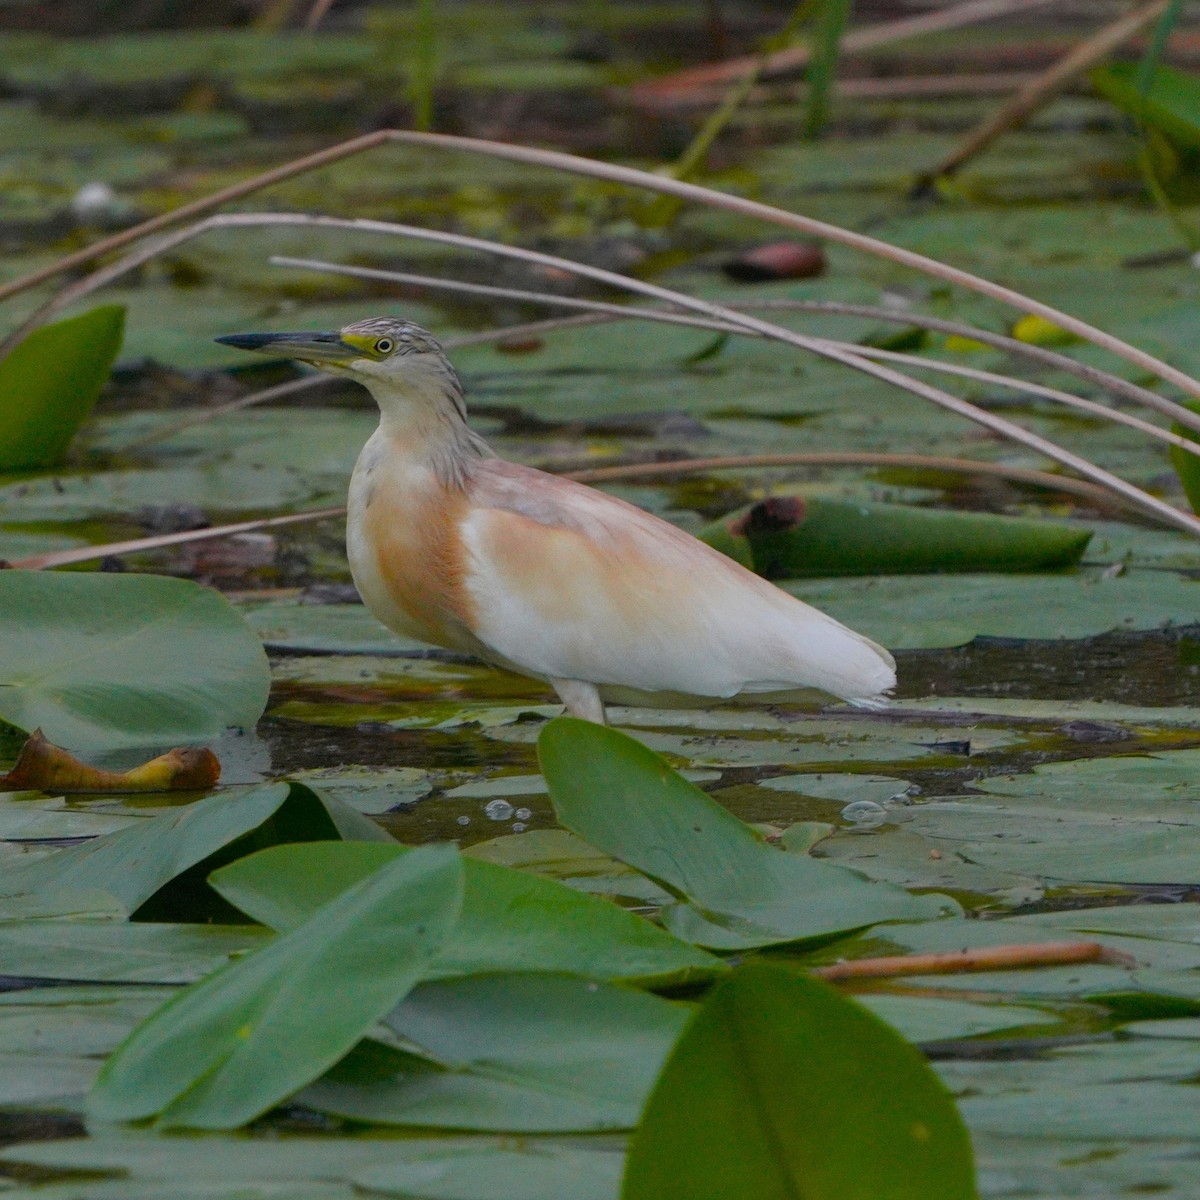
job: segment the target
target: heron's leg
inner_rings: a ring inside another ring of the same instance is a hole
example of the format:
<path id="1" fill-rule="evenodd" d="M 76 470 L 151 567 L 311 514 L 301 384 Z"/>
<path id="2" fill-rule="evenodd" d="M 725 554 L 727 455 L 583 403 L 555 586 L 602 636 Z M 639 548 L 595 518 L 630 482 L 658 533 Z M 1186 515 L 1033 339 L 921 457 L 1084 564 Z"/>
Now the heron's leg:
<path id="1" fill-rule="evenodd" d="M 607 723 L 604 706 L 597 687 L 591 683 L 575 680 L 553 679 L 549 681 L 563 703 L 568 714 L 603 725 Z"/>

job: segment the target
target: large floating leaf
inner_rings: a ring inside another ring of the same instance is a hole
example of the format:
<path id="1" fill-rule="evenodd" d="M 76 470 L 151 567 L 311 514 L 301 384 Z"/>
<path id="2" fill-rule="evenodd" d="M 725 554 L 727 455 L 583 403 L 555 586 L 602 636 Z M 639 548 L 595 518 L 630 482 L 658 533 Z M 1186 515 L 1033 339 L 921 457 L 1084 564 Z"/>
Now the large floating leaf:
<path id="1" fill-rule="evenodd" d="M 220 593 L 184 580 L 146 575 L 5 571 L 0 576 L 0 719 L 28 732 L 40 727 L 50 740 L 78 753 L 120 747 L 172 744 L 210 740 L 230 726 L 253 726 L 265 707 L 269 688 L 269 669 L 262 645 Z"/>
<path id="2" fill-rule="evenodd" d="M 1078 563 L 1092 535 L 1086 528 L 1045 521 L 875 502 L 857 503 L 816 497 L 786 496 L 762 501 L 724 517 L 701 532 L 700 538 L 761 575 L 772 578 L 991 571 L 1026 571 L 1055 569 Z"/>
<path id="3" fill-rule="evenodd" d="M 436 1151 L 368 1169 L 355 1176 L 355 1184 L 373 1194 L 402 1196 L 407 1200 L 491 1200 L 500 1195 L 509 1200 L 618 1200 L 623 1157 L 612 1151 L 592 1151 L 553 1145 L 541 1146 L 532 1144 L 516 1149 L 486 1148 Z"/>
<path id="4" fill-rule="evenodd" d="M 131 923 L 110 919 L 76 919 L 70 920 L 9 920 L 0 922 L 0 958 L 7 976 L 25 979 L 125 983 L 190 983 L 226 964 L 230 955 L 263 945 L 270 935 L 259 927 L 244 925 Z"/>
<path id="5" fill-rule="evenodd" d="M 1200 817 L 1196 804 L 1200 751 L 1192 748 L 1149 755 L 1121 755 L 1041 764 L 1028 774 L 990 777 L 977 785 L 986 795 L 941 799 L 910 809 L 910 825 L 943 845 L 952 844 L 962 857 L 991 867 L 1061 880 L 1151 884 L 1200 883 Z"/>
<path id="6" fill-rule="evenodd" d="M 662 1064 L 688 1016 L 688 1008 L 635 990 L 558 975 L 501 973 L 421 985 L 387 1017 L 387 1024 L 406 1042 L 420 1047 L 434 1062 L 368 1043 L 300 1097 L 301 1102 L 341 1115 L 374 1122 L 491 1131 L 528 1132 L 586 1132 L 633 1127 Z"/>
<path id="7" fill-rule="evenodd" d="M 647 874 L 681 899 L 663 911 L 664 924 L 677 934 L 706 947 L 735 948 L 826 937 L 886 921 L 938 916 L 954 906 L 942 896 L 914 897 L 897 887 L 868 881 L 857 873 L 770 847 L 754 831 L 670 768 L 662 758 L 623 733 L 573 718 L 557 718 L 539 736 L 539 757 L 560 822 L 591 844 Z"/>
<path id="8" fill-rule="evenodd" d="M 125 310 L 119 306 L 107 305 L 33 331 L 0 361 L 0 471 L 34 470 L 60 464 L 74 433 L 91 412 L 120 349 L 123 335 Z"/>
<path id="9" fill-rule="evenodd" d="M 436 976 L 495 971 L 559 971 L 596 979 L 625 979 L 659 983 L 678 982 L 723 969 L 718 959 L 671 936 L 649 922 L 609 902 L 526 872 L 471 858 L 463 858 L 465 888 L 461 920 L 435 958 L 429 973 Z M 371 844 L 354 842 L 282 846 L 239 859 L 215 873 L 210 882 L 225 899 L 253 918 L 282 932 L 294 928 L 316 909 L 387 862 L 413 851 L 397 844 Z"/>
<path id="10" fill-rule="evenodd" d="M 389 842 L 389 836 L 369 819 L 333 799 L 298 784 L 275 783 L 238 795 L 219 794 L 73 847 L 69 847 L 26 864 L 17 863 L 4 873 L 0 893 L 50 895 L 67 887 L 105 892 L 115 897 L 130 915 L 136 912 L 144 919 L 181 919 L 199 921 L 220 909 L 220 902 L 204 882 L 207 875 L 219 866 L 271 844 L 343 838 Z"/>
<path id="11" fill-rule="evenodd" d="M 823 983 L 778 967 L 756 964 L 739 970 L 715 990 L 677 1044 L 649 1100 L 631 1147 L 622 1200 L 927 1200 L 972 1200 L 976 1195 L 970 1141 L 951 1100 L 919 1053 L 879 1020 Z"/>
<path id="12" fill-rule="evenodd" d="M 1200 612 L 1200 582 L 1170 571 L 1132 570 L 1121 576 L 1105 578 L 1097 571 L 1083 569 L 1059 574 L 1036 575 L 968 574 L 949 581 L 934 577 L 895 576 L 788 583 L 785 590 L 893 649 L 914 649 L 961 645 L 978 636 L 1042 639 L 1080 638 L 1117 630 L 1147 630 L 1173 624 L 1194 625 Z"/>
<path id="13" fill-rule="evenodd" d="M 101 1120 L 130 1121 L 157 1115 L 163 1125 L 230 1129 L 246 1123 L 296 1091 L 339 1060 L 417 982 L 457 920 L 462 900 L 462 867 L 456 850 L 427 846 L 386 865 L 317 911 L 310 919 L 255 954 L 228 967 L 181 993 L 136 1029 L 108 1061 L 89 1099 L 90 1112 Z"/>
<path id="14" fill-rule="evenodd" d="M 409 1139 L 328 1136 L 302 1137 L 219 1135 L 162 1136 L 152 1132 L 104 1129 L 89 1137 L 35 1142 L 3 1151 L 4 1161 L 36 1164 L 60 1171 L 118 1175 L 123 1186 L 139 1185 L 132 1195 L 139 1200 L 160 1200 L 180 1194 L 205 1198 L 238 1196 L 251 1200 L 272 1196 L 329 1198 L 343 1196 L 333 1184 L 372 1167 L 439 1152 L 458 1153 L 467 1145 L 465 1138 Z M 92 1180 L 83 1185 L 85 1196 L 110 1197 L 102 1182 Z M 118 1200 L 128 1200 L 124 1192 L 117 1191 Z"/>

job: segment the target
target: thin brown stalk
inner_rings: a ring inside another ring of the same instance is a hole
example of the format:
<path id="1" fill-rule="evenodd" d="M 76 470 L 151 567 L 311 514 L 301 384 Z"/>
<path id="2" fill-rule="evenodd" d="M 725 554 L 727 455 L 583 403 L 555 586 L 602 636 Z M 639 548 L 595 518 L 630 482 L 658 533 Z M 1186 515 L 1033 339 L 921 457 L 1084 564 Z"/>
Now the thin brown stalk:
<path id="1" fill-rule="evenodd" d="M 1130 967 L 1137 965 L 1131 956 L 1093 942 L 1052 942 L 1048 943 L 1002 945 L 969 950 L 851 960 L 813 969 L 813 973 L 829 981 L 840 981 L 1020 969 L 1037 967 L 1100 963 Z"/>
<path id="2" fill-rule="evenodd" d="M 1200 398 L 1200 382 L 1165 362 L 1077 318 L 990 281 L 915 252 L 892 246 L 866 235 L 740 197 L 631 168 L 579 159 L 567 154 L 441 134 L 398 131 L 393 134 L 397 141 L 489 154 L 519 162 L 583 173 L 612 182 L 641 186 L 757 218 L 850 247 L 923 272 L 1047 320 L 1085 340 L 1095 344 Z"/>
<path id="3" fill-rule="evenodd" d="M 1151 0 L 1151 2 L 1122 15 L 1083 41 L 1019 91 L 1006 103 L 969 133 L 960 146 L 921 179 L 918 186 L 927 186 L 938 178 L 952 175 L 1006 133 L 1020 127 L 1036 112 L 1087 70 L 1104 59 L 1160 16 L 1167 7 L 1168 0 Z"/>
<path id="4" fill-rule="evenodd" d="M 333 6 L 334 0 L 315 0 L 305 19 L 304 28 L 311 31 L 318 27 Z"/>
<path id="5" fill-rule="evenodd" d="M 700 472 L 754 468 L 858 466 L 907 469 L 989 477 L 1016 484 L 1079 497 L 1101 508 L 1141 511 L 1105 489 L 1082 480 L 1032 469 L 954 457 L 875 452 L 830 451 L 783 454 L 764 454 L 686 459 L 677 461 L 597 467 L 562 473 L 578 482 L 593 484 L 676 477 Z"/>
<path id="6" fill-rule="evenodd" d="M 258 214 L 211 216 L 191 228 L 160 238 L 153 252 L 161 252 L 165 243 L 176 244 L 211 228 L 287 225 L 341 229 L 413 238 L 561 269 L 623 290 L 650 297 L 684 309 L 718 318 L 837 362 L 917 395 L 1030 449 L 1123 496 L 1147 512 L 1152 513 L 1193 534 L 1200 535 L 1200 519 L 1174 507 L 1052 441 L 944 391 L 869 360 L 854 352 L 830 345 L 711 302 L 602 269 L 544 253 L 451 233 L 379 221 L 296 214 Z M 145 248 L 126 257 L 144 262 Z"/>
<path id="7" fill-rule="evenodd" d="M 815 452 L 811 453 L 749 455 L 691 459 L 669 462 L 628 464 L 580 470 L 551 472 L 582 483 L 608 483 L 676 477 L 701 472 L 756 468 L 865 466 L 902 468 L 988 477 L 1082 498 L 1097 507 L 1141 510 L 1102 488 L 1084 481 L 1026 468 L 948 457 L 868 452 Z M 284 525 L 322 520 L 345 515 L 345 507 L 336 507 L 117 542 L 42 553 L 6 565 L 21 569 L 44 569 L 72 565 L 118 555 L 142 552 Z"/>
<path id="8" fill-rule="evenodd" d="M 427 288 L 597 313 L 616 318 L 633 317 L 725 331 L 732 328 L 720 321 L 703 319 L 672 312 L 629 308 L 625 305 L 569 296 L 369 267 L 278 255 L 269 258 L 270 265 L 307 270 L 346 277 L 414 285 Z"/>
<path id="9" fill-rule="evenodd" d="M 1059 352 L 984 329 L 907 310 L 830 301 L 767 299 L 743 302 L 734 306 L 751 311 L 799 310 L 851 316 L 860 316 L 970 339 L 1068 374 L 1101 388 L 1110 393 L 1142 404 L 1186 425 L 1185 414 L 1195 414 L 1154 392 Z M 1200 425 L 1189 425 L 1200 430 Z"/>
<path id="10" fill-rule="evenodd" d="M 730 194 L 632 168 L 580 158 L 568 154 L 472 138 L 404 130 L 388 130 L 372 133 L 292 162 L 129 229 L 0 288 L 0 300 L 140 238 L 282 180 L 341 159 L 389 141 L 481 154 L 644 188 L 709 205 L 837 242 L 971 290 L 1030 314 L 1040 316 L 1138 366 L 1194 396 L 1200 397 L 1200 382 L 1171 365 L 1075 317 L 968 272 L 856 232 Z"/>
<path id="11" fill-rule="evenodd" d="M 1200 456 L 1200 444 L 1123 411 L 1053 388 L 1001 374 L 970 367 L 872 347 L 858 347 L 856 351 L 866 357 L 879 360 L 900 362 L 908 366 L 936 371 L 1009 389 L 1048 399 L 1106 421 L 1124 425 L 1146 435 Z"/>
<path id="12" fill-rule="evenodd" d="M 257 391 L 231 401 L 197 410 L 171 425 L 158 428 L 124 446 L 121 453 L 132 453 L 167 440 L 181 433 L 233 413 L 310 390 L 322 385 L 338 382 L 329 375 L 314 373 L 303 378 Z M 569 318 L 545 320 L 444 338 L 442 344 L 447 349 L 533 337 L 565 327 L 595 324 L 607 318 L 600 314 L 588 314 Z"/>
<path id="13" fill-rule="evenodd" d="M 216 209 L 281 182 L 345 159 L 388 142 L 394 131 L 377 130 L 296 159 L 168 211 L 100 240 L 6 284 L 0 284 L 0 301 L 54 278 L 87 266 L 99 259 L 151 235 L 205 215 Z"/>
<path id="14" fill-rule="evenodd" d="M 842 54 L 846 56 L 911 37 L 958 28 L 1000 17 L 1045 6 L 1051 0 L 973 0 L 969 2 L 898 20 L 893 20 L 851 31 L 842 38 Z M 757 70 L 765 79 L 802 71 L 811 58 L 811 49 L 806 44 L 781 50 L 767 56 L 750 55 L 679 72 L 640 84 L 630 90 L 638 100 L 647 100 L 696 87 L 732 83 Z"/>
<path id="15" fill-rule="evenodd" d="M 789 299 L 730 302 L 729 307 L 742 311 L 800 311 L 867 317 L 973 339 L 1064 373 L 1069 373 L 1107 391 L 1137 401 L 1146 395 L 1170 407 L 1170 402 L 1127 381 L 1062 354 L 958 322 L 876 306 Z M 224 404 L 197 410 L 174 424 L 157 430 L 129 444 L 124 450 L 133 451 L 169 439 L 177 434 L 228 414 L 279 398 L 281 394 L 272 387 Z M 483 342 L 538 336 L 561 329 L 600 323 L 617 318 L 600 313 L 551 319 L 443 340 L 447 348 Z M 315 375 L 289 385 L 299 392 L 328 381 L 328 377 Z M 692 322 L 698 319 L 674 313 L 676 320 Z M 428 278 L 423 276 L 404 276 L 414 282 Z M 1194 419 L 1196 415 L 1180 407 L 1181 413 Z M 538 293 L 516 293 L 511 298 Z"/>
<path id="16" fill-rule="evenodd" d="M 872 318 L 891 323 L 908 325 L 971 339 L 1075 376 L 1112 392 L 1150 407 L 1177 421 L 1200 430 L 1200 418 L 1188 409 L 1139 386 L 1060 353 L 962 323 L 876 306 L 845 304 L 837 302 L 778 299 L 739 301 L 728 299 L 722 302 L 736 311 L 805 311 Z M 374 279 L 612 314 L 618 318 L 636 313 L 650 319 L 717 329 L 729 329 L 726 325 L 676 313 L 647 317 L 650 310 L 537 292 L 373 268 L 272 255 L 271 264 L 317 270 L 352 277 Z"/>
<path id="17" fill-rule="evenodd" d="M 1025 71 L 1005 71 L 933 76 L 929 75 L 890 77 L 852 77 L 839 79 L 838 94 L 844 99 L 860 100 L 986 96 L 1011 93 L 1037 78 L 1037 73 Z M 711 108 L 721 103 L 727 91 L 719 86 L 671 94 L 667 97 L 671 113 L 680 114 L 699 109 Z M 800 102 L 807 98 L 807 85 L 777 84 L 753 86 L 746 98 L 746 104 Z"/>
<path id="18" fill-rule="evenodd" d="M 656 309 L 650 309 L 409 273 L 274 255 L 269 261 L 274 265 L 313 270 L 343 276 L 403 283 L 430 288 L 590 311 L 612 320 L 633 319 L 668 323 L 758 338 L 763 335 L 724 322 Z M 1097 417 L 1135 429 L 1151 437 L 1200 456 L 1200 444 L 1137 417 L 1066 392 L 1010 376 L 943 361 L 826 338 L 815 339 L 870 358 L 953 375 L 1049 399 Z M 746 306 L 730 304 L 731 309 L 742 312 Z"/>
<path id="19" fill-rule="evenodd" d="M 224 525 L 169 533 L 96 545 L 49 552 L 8 563 L 0 563 L 1 568 L 37 570 L 72 565 L 126 554 L 146 552 L 183 544 L 208 540 L 266 529 L 344 516 L 346 509 L 342 506 L 265 518 L 261 518 Z"/>

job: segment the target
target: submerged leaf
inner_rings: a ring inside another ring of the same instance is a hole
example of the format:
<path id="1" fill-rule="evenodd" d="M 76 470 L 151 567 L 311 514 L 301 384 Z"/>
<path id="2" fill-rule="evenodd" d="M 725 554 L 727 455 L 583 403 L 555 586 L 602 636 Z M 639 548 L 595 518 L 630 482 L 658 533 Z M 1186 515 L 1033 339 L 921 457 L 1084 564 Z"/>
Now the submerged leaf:
<path id="1" fill-rule="evenodd" d="M 631 1147 L 622 1200 L 883 1200 L 973 1200 L 977 1196 L 969 1139 L 951 1099 L 920 1054 L 884 1023 L 824 983 L 780 967 L 756 964 L 741 968 L 714 991 L 677 1044 L 649 1100 Z"/>
<path id="2" fill-rule="evenodd" d="M 338 1061 L 417 982 L 458 918 L 462 897 L 462 866 L 457 852 L 448 847 L 425 847 L 384 866 L 323 907 L 295 930 L 180 993 L 135 1030 L 106 1064 L 89 1098 L 89 1111 L 98 1120 L 133 1121 L 157 1115 L 164 1126 L 220 1129 L 237 1128 L 289 1096 Z"/>
<path id="3" fill-rule="evenodd" d="M 122 345 L 125 308 L 107 304 L 66 320 L 34 330 L 0 361 L 0 472 L 48 468 L 60 463 L 76 430 L 89 415 Z"/>
<path id="4" fill-rule="evenodd" d="M 1200 456 L 1173 444 L 1169 449 L 1169 455 L 1193 511 L 1200 513 Z M 1176 434 L 1195 440 L 1197 436 L 1196 431 L 1177 423 L 1172 426 Z M 1184 401 L 1184 405 L 1200 415 L 1200 400 Z"/>
<path id="5" fill-rule="evenodd" d="M 87 764 L 46 739 L 38 728 L 23 745 L 14 768 L 0 779 L 0 789 L 53 791 L 67 793 L 124 792 L 159 792 L 171 790 L 202 790 L 214 787 L 220 777 L 220 762 L 208 748 L 180 747 L 124 772 L 107 771 Z"/>
<path id="6" fill-rule="evenodd" d="M 1033 314 L 1027 314 L 1015 321 L 1010 335 L 1017 340 L 1031 345 L 1053 347 L 1073 344 L 1082 340 L 1079 336 L 1043 317 Z"/>

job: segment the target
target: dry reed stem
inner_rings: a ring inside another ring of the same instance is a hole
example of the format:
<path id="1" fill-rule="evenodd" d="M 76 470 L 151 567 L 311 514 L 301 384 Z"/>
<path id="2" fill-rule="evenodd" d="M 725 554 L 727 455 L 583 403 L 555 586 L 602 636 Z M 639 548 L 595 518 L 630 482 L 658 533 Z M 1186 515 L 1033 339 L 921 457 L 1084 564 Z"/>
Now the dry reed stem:
<path id="1" fill-rule="evenodd" d="M 897 41 L 929 33 L 961 28 L 998 17 L 1046 6 L 1051 0 L 971 0 L 967 3 L 849 31 L 840 41 L 840 53 L 843 57 Z M 732 83 L 756 72 L 764 79 L 802 70 L 811 59 L 811 47 L 799 44 L 767 55 L 750 55 L 689 69 L 645 82 L 629 90 L 639 101 L 648 101 L 697 87 Z"/>
<path id="2" fill-rule="evenodd" d="M 555 268 L 728 322 L 840 363 L 930 401 L 1012 441 L 1030 448 L 1131 501 L 1135 506 L 1195 535 L 1200 535 L 1200 519 L 1174 507 L 1053 442 L 955 396 L 873 362 L 856 353 L 830 345 L 714 303 L 602 269 L 544 253 L 457 234 L 380 221 L 297 214 L 256 214 L 214 215 L 186 229 L 165 235 L 67 290 L 77 292 L 99 278 L 105 281 L 162 251 L 211 229 L 286 225 L 326 228 L 414 238 Z"/>
<path id="3" fill-rule="evenodd" d="M 1136 959 L 1095 942 L 1052 942 L 1048 943 L 1003 945 L 969 950 L 852 960 L 813 969 L 813 973 L 828 981 L 840 981 L 1020 969 L 1035 967 L 1101 963 L 1130 967 L 1136 966 Z"/>
<path id="4" fill-rule="evenodd" d="M 844 77 L 838 79 L 837 94 L 840 99 L 892 99 L 1003 95 L 1018 90 L 1039 77 L 1039 73 L 1027 71 L 1005 71 L 966 74 L 887 77 Z M 670 95 L 667 106 L 673 116 L 699 109 L 715 108 L 727 94 L 725 89 L 714 87 L 696 89 Z M 744 99 L 746 107 L 758 103 L 799 103 L 807 99 L 807 85 L 767 84 L 753 87 Z"/>
<path id="5" fill-rule="evenodd" d="M 188 430 L 244 409 L 341 381 L 326 374 L 316 373 L 305 377 L 261 390 L 222 404 L 206 407 L 171 425 L 154 430 L 122 447 L 120 453 L 132 453 L 166 440 Z M 535 336 L 567 327 L 594 324 L 606 319 L 598 313 L 560 319 L 551 319 L 444 338 L 442 345 L 447 349 Z"/>
<path id="6" fill-rule="evenodd" d="M 939 164 L 921 177 L 917 188 L 929 185 L 938 178 L 952 175 L 1004 134 L 1021 126 L 1040 108 L 1054 98 L 1085 71 L 1101 61 L 1159 17 L 1167 7 L 1168 0 L 1152 0 L 1148 4 L 1122 15 L 1083 41 L 1019 91 L 1005 104 L 971 131 L 958 148 Z"/>
<path id="7" fill-rule="evenodd" d="M 671 462 L 628 464 L 579 470 L 550 472 L 581 483 L 606 483 L 680 476 L 705 471 L 756 468 L 855 466 L 891 467 L 983 476 L 1082 498 L 1101 508 L 1130 508 L 1134 507 L 1104 489 L 1084 481 L 1030 469 L 949 457 L 863 452 L 816 452 L 808 453 L 751 455 L 690 459 Z M 45 569 L 82 563 L 120 554 L 143 552 L 267 528 L 345 516 L 344 506 L 142 538 L 44 553 L 6 564 L 16 569 Z"/>
<path id="8" fill-rule="evenodd" d="M 782 299 L 731 302 L 728 306 L 741 311 L 798 311 L 866 317 L 896 324 L 910 325 L 954 336 L 967 337 L 1039 364 L 1068 373 L 1109 392 L 1139 402 L 1146 390 L 1060 353 L 962 323 L 881 307 L 838 302 Z M 126 452 L 154 444 L 219 417 L 329 382 L 328 376 L 316 375 L 294 382 L 256 392 L 227 403 L 198 410 L 177 423 L 151 433 L 125 446 Z M 443 344 L 450 348 L 482 342 L 537 336 L 563 329 L 601 323 L 615 318 L 598 313 L 537 321 L 485 332 L 444 339 Z M 421 276 L 404 276 L 415 281 L 428 278 Z M 629 309 L 618 306 L 624 314 Z"/>
<path id="9" fill-rule="evenodd" d="M 1030 314 L 1040 316 L 1200 398 L 1200 382 L 1171 365 L 1079 319 L 988 280 L 930 258 L 830 224 L 730 194 L 632 168 L 580 158 L 572 155 L 474 138 L 401 130 L 380 130 L 293 161 L 119 233 L 0 288 L 0 300 L 84 264 L 98 256 L 276 183 L 391 141 L 414 145 L 476 153 L 639 187 L 720 208 L 839 243 L 971 290 Z M 1200 429 L 1200 425 L 1184 421 L 1189 427 Z M 45 308 L 32 318 L 36 324 Z M 1000 0 L 978 0 L 984 4 Z"/>
<path id="10" fill-rule="evenodd" d="M 343 276 L 411 284 L 429 288 L 595 312 L 610 320 L 633 319 L 673 324 L 759 339 L 763 335 L 724 322 L 664 311 L 511 288 L 445 279 L 438 277 L 273 255 L 269 261 L 274 265 L 318 271 Z M 1048 399 L 1108 421 L 1119 423 L 1200 457 L 1200 444 L 1139 418 L 1063 391 L 1007 375 L 935 359 L 827 338 L 817 338 L 823 344 L 848 350 L 870 359 L 893 362 L 982 382 Z M 733 311 L 744 311 L 747 306 L 729 304 Z"/>
<path id="11" fill-rule="evenodd" d="M 736 301 L 730 298 L 721 301 L 735 311 L 804 311 L 871 318 L 896 324 L 908 325 L 971 339 L 1072 375 L 1114 393 L 1162 412 L 1172 419 L 1200 430 L 1197 414 L 1148 390 L 1061 353 L 966 324 L 890 308 L 837 302 L 784 299 Z M 410 273 L 300 259 L 287 256 L 272 256 L 269 261 L 274 265 L 310 268 L 348 276 L 397 282 L 592 311 L 622 316 L 650 311 L 596 301 L 445 279 Z M 695 318 L 673 313 L 663 317 L 645 317 L 705 327 Z M 710 323 L 707 328 L 724 328 L 717 323 Z"/>

